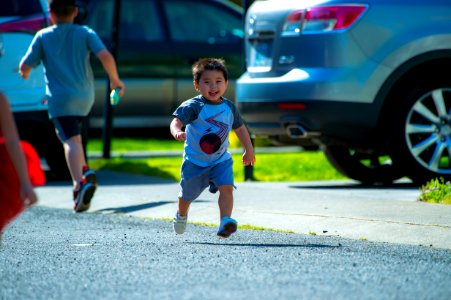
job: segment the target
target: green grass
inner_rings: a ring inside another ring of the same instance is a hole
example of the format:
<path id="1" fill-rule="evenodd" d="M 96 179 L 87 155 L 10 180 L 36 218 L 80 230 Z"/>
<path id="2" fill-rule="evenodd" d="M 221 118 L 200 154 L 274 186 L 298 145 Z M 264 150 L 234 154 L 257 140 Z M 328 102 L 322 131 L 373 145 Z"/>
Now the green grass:
<path id="1" fill-rule="evenodd" d="M 267 147 L 271 145 L 264 139 L 255 139 L 257 161 L 253 170 L 255 180 L 265 182 L 329 180 L 344 180 L 348 179 L 331 166 L 321 151 L 310 151 L 291 153 L 258 153 L 258 147 Z M 91 159 L 90 166 L 96 170 L 106 170 L 158 177 L 175 181 L 180 181 L 180 166 L 182 161 L 182 157 L 157 157 L 159 158 L 136 159 L 115 158 L 109 159 Z M 111 145 L 112 152 L 123 154 L 130 151 L 163 150 L 183 150 L 183 144 L 177 141 L 169 139 L 138 139 L 114 138 Z M 432 203 L 451 204 L 451 184 L 441 178 L 432 180 L 421 188 L 420 201 Z M 236 182 L 244 182 L 244 167 L 241 162 L 241 154 L 233 154 L 234 164 L 233 169 Z M 98 139 L 91 139 L 88 144 L 88 152 L 102 152 L 102 141 Z M 240 148 L 241 145 L 233 133 L 230 137 L 231 148 Z"/>
<path id="2" fill-rule="evenodd" d="M 257 162 L 253 168 L 254 176 L 257 181 L 263 181 L 267 182 L 272 181 L 302 181 L 325 180 L 343 180 L 347 179 L 333 168 L 321 152 L 298 152 L 300 153 L 257 154 Z M 96 170 L 107 170 L 159 177 L 176 181 L 180 181 L 180 166 L 182 161 L 182 157 L 157 157 L 159 158 L 135 159 L 113 158 L 109 160 L 105 159 L 90 160 L 90 166 Z M 234 163 L 233 170 L 236 182 L 240 182 L 244 181 L 244 167 L 241 162 L 241 155 L 237 154 L 233 156 Z"/>
<path id="3" fill-rule="evenodd" d="M 113 152 L 121 153 L 125 153 L 129 151 L 163 150 L 179 150 L 183 149 L 183 143 L 174 140 L 158 139 L 146 139 L 114 138 L 111 143 L 111 148 Z M 90 139 L 88 145 L 88 152 L 101 152 L 103 148 L 103 143 L 101 139 Z"/>
<path id="4" fill-rule="evenodd" d="M 437 178 L 431 180 L 426 184 L 421 187 L 421 193 L 419 199 L 421 201 L 430 203 L 451 204 L 451 182 L 445 182 L 443 178 Z"/>
<path id="5" fill-rule="evenodd" d="M 266 231 L 271 231 L 276 232 L 293 234 L 295 232 L 291 230 L 289 230 L 279 229 L 256 226 L 245 224 L 243 225 L 238 225 L 238 228 L 244 230 Z M 198 222 L 188 221 L 188 224 L 190 224 L 207 227 L 216 227 L 219 225 L 215 224 L 202 222 Z M 167 221 L 171 222 L 174 220 L 171 218 L 159 218 L 147 217 L 143 217 L 143 219 L 150 220 L 154 220 Z"/>
<path id="6" fill-rule="evenodd" d="M 257 145 L 256 152 L 257 161 L 253 169 L 255 180 L 265 182 L 274 181 L 278 182 L 283 181 L 302 181 L 325 180 L 346 180 L 347 178 L 334 169 L 329 163 L 322 152 L 318 151 L 289 153 L 258 153 L 258 146 L 268 146 L 267 141 L 261 139 L 254 142 Z M 182 157 L 157 157 L 159 158 L 135 159 L 116 158 L 108 159 L 98 159 L 90 161 L 90 166 L 94 169 L 99 170 L 103 169 L 136 174 L 152 176 L 179 181 L 180 179 L 180 166 L 182 161 Z M 128 151 L 163 150 L 183 150 L 183 144 L 174 140 L 146 139 L 121 139 L 113 139 L 111 146 L 112 152 L 121 153 L 127 153 Z M 241 154 L 233 154 L 234 165 L 233 167 L 235 179 L 238 183 L 244 181 L 244 167 L 241 161 Z M 102 148 L 102 141 L 99 139 L 89 140 L 88 147 L 88 152 L 101 152 Z M 241 147 L 235 136 L 231 135 L 230 139 L 231 143 L 231 148 L 237 148 Z"/>
<path id="7" fill-rule="evenodd" d="M 118 172 L 122 172 L 139 175 L 144 175 L 158 177 L 166 179 L 171 179 L 178 182 L 180 176 L 178 175 L 180 167 L 181 158 L 176 158 L 166 157 L 164 158 L 138 159 L 125 159 L 121 158 L 103 159 L 94 159 L 89 162 L 90 167 L 95 170 L 109 170 Z"/>
<path id="8" fill-rule="evenodd" d="M 114 138 L 111 143 L 111 148 L 112 152 L 121 153 L 125 153 L 129 151 L 164 150 L 183 150 L 183 143 L 175 140 L 170 139 L 140 138 Z M 88 148 L 88 152 L 102 152 L 103 146 L 103 141 L 100 139 L 89 139 Z M 229 137 L 230 144 L 230 148 L 240 148 L 241 144 L 233 132 Z M 256 147 L 266 147 L 271 146 L 270 142 L 264 138 L 256 138 L 254 141 Z"/>
<path id="9" fill-rule="evenodd" d="M 271 231 L 276 232 L 293 234 L 295 232 L 291 230 L 276 229 L 274 228 L 269 228 L 257 226 L 250 225 L 244 224 L 246 225 L 239 225 L 238 228 L 241 229 L 245 230 L 264 231 Z"/>

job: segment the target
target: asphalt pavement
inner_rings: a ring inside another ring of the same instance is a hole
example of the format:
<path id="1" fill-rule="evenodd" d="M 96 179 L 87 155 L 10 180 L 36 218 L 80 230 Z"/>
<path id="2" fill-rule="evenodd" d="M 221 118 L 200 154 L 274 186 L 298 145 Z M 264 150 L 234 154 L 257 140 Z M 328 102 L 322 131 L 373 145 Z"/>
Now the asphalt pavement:
<path id="1" fill-rule="evenodd" d="M 419 188 L 402 181 L 389 187 L 367 187 L 353 181 L 318 181 L 316 182 L 283 182 L 279 183 L 245 182 L 236 184 L 234 212 L 233 216 L 241 225 L 292 232 L 307 235 L 344 237 L 355 240 L 412 245 L 445 249 L 451 249 L 451 205 L 425 203 L 416 201 L 420 193 Z M 151 177 L 130 175 L 101 170 L 98 174 L 99 186 L 88 213 L 120 214 L 146 218 L 169 220 L 173 218 L 177 208 L 178 183 Z M 70 182 L 51 183 L 37 189 L 39 206 L 68 209 L 72 208 Z M 189 214 L 189 222 L 209 224 L 217 226 L 219 222 L 219 214 L 217 204 L 217 196 L 205 191 L 191 206 Z M 189 235 L 189 224 L 186 235 Z"/>
<path id="2" fill-rule="evenodd" d="M 8 227 L 0 244 L 0 300 L 94 299 L 260 299 L 421 299 L 448 300 L 451 296 L 450 206 L 417 202 L 418 188 L 402 183 L 383 188 L 365 187 L 351 181 L 335 182 L 237 183 L 234 214 L 240 225 L 252 225 L 250 230 L 242 227 L 227 240 L 215 236 L 219 220 L 216 196 L 206 191 L 192 204 L 187 231 L 182 235 L 174 234 L 170 220 L 176 212 L 178 183 L 154 178 L 102 171 L 98 175 L 99 187 L 88 212 L 76 214 L 72 212 L 71 189 L 69 182 L 50 183 L 37 189 L 39 205 L 27 210 Z M 255 230 L 259 226 L 270 230 Z"/>
<path id="3" fill-rule="evenodd" d="M 361 241 L 337 237 L 284 233 L 271 231 L 241 230 L 226 240 L 215 236 L 216 228 L 191 224 L 185 235 L 174 235 L 169 221 L 144 219 L 135 217 L 92 213 L 74 214 L 68 209 L 47 208 L 42 206 L 29 209 L 18 218 L 7 228 L 0 246 L 0 300 L 56 300 L 143 299 L 244 300 L 288 299 L 379 300 L 389 299 L 402 300 L 418 299 L 449 300 L 451 295 L 451 267 L 450 251 L 428 247 Z"/>

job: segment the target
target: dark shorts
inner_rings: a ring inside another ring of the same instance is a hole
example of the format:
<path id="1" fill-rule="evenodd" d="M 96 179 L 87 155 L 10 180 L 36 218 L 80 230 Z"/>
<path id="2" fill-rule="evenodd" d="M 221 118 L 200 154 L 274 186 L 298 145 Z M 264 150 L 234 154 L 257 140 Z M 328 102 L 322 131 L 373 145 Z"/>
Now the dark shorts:
<path id="1" fill-rule="evenodd" d="M 180 186 L 181 188 L 178 197 L 189 202 L 195 200 L 208 186 L 211 193 L 215 193 L 218 189 L 219 186 L 226 185 L 234 185 L 233 171 L 232 167 L 233 161 L 230 159 L 209 167 L 201 167 L 194 164 L 189 161 L 185 160 L 182 165 L 181 170 L 181 179 Z"/>
<path id="2" fill-rule="evenodd" d="M 55 127 L 56 132 L 59 137 L 63 142 L 77 135 L 81 135 L 82 129 L 82 124 L 85 118 L 81 116 L 62 116 L 64 117 L 59 117 L 51 119 Z"/>

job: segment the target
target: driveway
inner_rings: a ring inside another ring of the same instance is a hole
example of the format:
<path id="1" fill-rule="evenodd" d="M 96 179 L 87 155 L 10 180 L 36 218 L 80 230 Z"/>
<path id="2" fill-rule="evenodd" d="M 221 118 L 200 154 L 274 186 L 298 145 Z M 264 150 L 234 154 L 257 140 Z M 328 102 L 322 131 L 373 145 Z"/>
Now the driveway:
<path id="1" fill-rule="evenodd" d="M 418 188 L 402 182 L 389 187 L 366 187 L 352 181 L 323 181 L 319 182 L 291 182 L 277 183 L 245 182 L 236 184 L 234 215 L 240 225 L 248 225 L 270 229 L 285 230 L 303 234 L 338 236 L 353 239 L 424 246 L 438 248 L 451 249 L 451 205 L 445 205 L 424 203 L 417 201 L 420 192 Z M 99 187 L 88 212 L 125 214 L 140 217 L 163 219 L 172 219 L 177 207 L 178 183 L 151 177 L 129 175 L 101 170 L 98 174 Z M 50 183 L 46 186 L 37 189 L 40 206 L 72 209 L 70 182 Z M 217 225 L 219 221 L 217 202 L 217 196 L 205 191 L 190 207 L 189 221 Z"/>

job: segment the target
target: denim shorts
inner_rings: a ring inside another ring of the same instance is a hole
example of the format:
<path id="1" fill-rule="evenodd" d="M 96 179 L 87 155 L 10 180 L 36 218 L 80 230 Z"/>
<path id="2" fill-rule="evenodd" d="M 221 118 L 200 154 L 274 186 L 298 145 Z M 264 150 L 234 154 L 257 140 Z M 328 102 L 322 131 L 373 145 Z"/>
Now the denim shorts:
<path id="1" fill-rule="evenodd" d="M 65 116 L 61 117 L 53 118 L 51 120 L 55 126 L 56 132 L 59 137 L 63 142 L 69 139 L 74 136 L 81 135 L 82 127 L 82 123 L 85 117 L 79 116 Z"/>
<path id="2" fill-rule="evenodd" d="M 180 186 L 181 188 L 178 197 L 189 202 L 195 200 L 208 186 L 210 192 L 215 193 L 217 192 L 219 186 L 226 185 L 234 185 L 233 171 L 232 167 L 233 163 L 232 158 L 225 161 L 208 167 L 200 167 L 186 160 L 182 163 L 181 170 L 181 179 Z"/>

